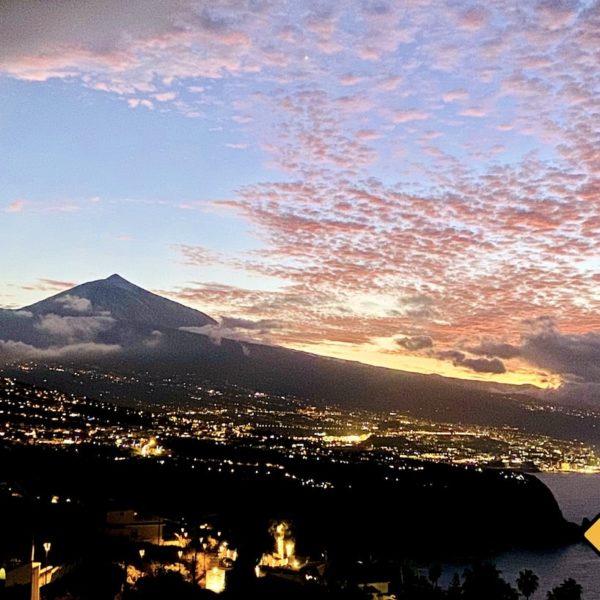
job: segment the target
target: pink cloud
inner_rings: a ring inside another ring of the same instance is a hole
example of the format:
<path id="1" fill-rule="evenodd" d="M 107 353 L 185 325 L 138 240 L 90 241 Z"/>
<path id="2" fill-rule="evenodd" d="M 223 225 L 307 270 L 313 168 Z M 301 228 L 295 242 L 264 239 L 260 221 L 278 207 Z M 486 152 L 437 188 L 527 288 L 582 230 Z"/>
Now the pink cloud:
<path id="1" fill-rule="evenodd" d="M 30 291 L 32 290 L 48 292 L 63 291 L 73 287 L 77 284 L 69 281 L 65 281 L 50 279 L 46 279 L 42 278 L 37 280 L 33 283 L 23 286 L 22 289 Z"/>
<path id="2" fill-rule="evenodd" d="M 389 76 L 382 79 L 375 84 L 377 89 L 383 91 L 395 91 L 402 82 L 402 76 Z"/>
<path id="3" fill-rule="evenodd" d="M 420 121 L 428 119 L 430 117 L 430 113 L 415 109 L 410 109 L 408 110 L 398 110 L 394 111 L 392 119 L 394 123 L 400 124 L 415 121 Z"/>
<path id="4" fill-rule="evenodd" d="M 464 11 L 457 16 L 457 21 L 460 28 L 470 31 L 476 31 L 482 28 L 486 24 L 488 17 L 488 13 L 484 8 L 478 7 L 474 7 Z"/>
<path id="5" fill-rule="evenodd" d="M 353 86 L 365 80 L 365 77 L 352 74 L 353 73 L 345 73 L 340 78 L 340 83 L 345 86 Z"/>
<path id="6" fill-rule="evenodd" d="M 47 213 L 75 213 L 80 211 L 85 208 L 89 210 L 100 202 L 100 198 L 94 197 L 89 199 L 79 200 L 45 201 L 32 201 L 20 199 L 12 202 L 4 208 L 4 212 L 13 214 L 25 211 L 36 214 Z"/>
<path id="7" fill-rule="evenodd" d="M 22 212 L 25 208 L 27 204 L 27 201 L 23 200 L 16 200 L 12 202 L 5 208 L 5 212 L 10 213 L 15 213 Z"/>
<path id="8" fill-rule="evenodd" d="M 356 132 L 356 136 L 360 139 L 369 141 L 370 140 L 375 140 L 381 138 L 381 133 L 370 129 L 361 129 Z"/>
<path id="9" fill-rule="evenodd" d="M 462 89 L 452 90 L 447 92 L 442 95 L 443 101 L 447 103 L 464 100 L 469 100 L 469 94 L 466 90 Z"/>
<path id="10" fill-rule="evenodd" d="M 171 101 L 175 99 L 177 95 L 175 92 L 169 91 L 171 92 L 164 92 L 157 94 L 153 96 L 157 101 L 162 102 L 166 102 Z"/>
<path id="11" fill-rule="evenodd" d="M 458 114 L 469 117 L 482 118 L 487 116 L 487 112 L 484 108 L 478 107 L 469 107 L 462 110 L 460 110 Z"/>

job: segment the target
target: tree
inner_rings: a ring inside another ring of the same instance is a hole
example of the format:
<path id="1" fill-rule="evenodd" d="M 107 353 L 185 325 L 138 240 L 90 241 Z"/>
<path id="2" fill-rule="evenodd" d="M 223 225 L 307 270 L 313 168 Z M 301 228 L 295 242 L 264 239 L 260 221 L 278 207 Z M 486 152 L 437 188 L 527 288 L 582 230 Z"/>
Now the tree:
<path id="1" fill-rule="evenodd" d="M 447 592 L 447 597 L 453 599 L 459 598 L 461 595 L 461 588 L 460 579 L 458 573 L 454 573 L 454 574 Z"/>
<path id="2" fill-rule="evenodd" d="M 441 576 L 442 572 L 441 566 L 438 564 L 434 564 L 429 567 L 428 575 L 429 579 L 435 588 L 439 587 L 438 586 L 438 581 Z"/>
<path id="3" fill-rule="evenodd" d="M 470 569 L 465 570 L 464 575 L 464 581 L 462 586 L 463 598 L 470 600 L 480 600 L 484 598 L 487 600 L 518 600 L 518 592 L 507 582 L 501 577 L 501 573 L 492 563 L 485 563 L 481 564 L 476 564 Z"/>
<path id="4" fill-rule="evenodd" d="M 564 582 L 547 593 L 547 600 L 581 600 L 583 589 L 581 585 L 576 582 L 573 578 L 568 578 L 563 581 Z"/>
<path id="5" fill-rule="evenodd" d="M 539 577 L 532 571 L 528 569 L 520 572 L 516 582 L 519 590 L 522 595 L 528 600 L 537 590 L 539 586 Z"/>
<path id="6" fill-rule="evenodd" d="M 164 600 L 167 598 L 177 598 L 177 600 L 202 600 L 208 598 L 214 598 L 217 596 L 209 591 L 201 589 L 198 586 L 186 581 L 180 573 L 172 571 L 163 571 L 153 576 L 146 576 L 139 579 L 132 590 L 128 591 L 126 598 L 133 600 Z"/>

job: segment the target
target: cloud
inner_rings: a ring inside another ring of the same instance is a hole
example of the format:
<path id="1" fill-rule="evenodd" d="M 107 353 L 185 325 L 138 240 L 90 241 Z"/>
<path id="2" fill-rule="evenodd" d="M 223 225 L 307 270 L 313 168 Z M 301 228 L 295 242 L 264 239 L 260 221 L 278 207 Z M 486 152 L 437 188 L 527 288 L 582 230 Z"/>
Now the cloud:
<path id="1" fill-rule="evenodd" d="M 67 294 L 56 298 L 54 302 L 63 308 L 78 313 L 89 313 L 92 309 L 92 304 L 90 300 L 86 298 L 76 296 L 76 295 Z"/>
<path id="2" fill-rule="evenodd" d="M 89 357 L 90 358 L 111 355 L 121 351 L 123 347 L 113 344 L 103 344 L 91 342 L 77 343 L 58 346 L 52 346 L 45 348 L 40 348 L 27 344 L 10 340 L 0 340 L 0 361 L 25 360 L 45 360 Z"/>
<path id="3" fill-rule="evenodd" d="M 86 199 L 67 199 L 59 201 L 48 202 L 44 201 L 32 201 L 19 199 L 12 202 L 4 209 L 4 213 L 18 213 L 25 212 L 35 214 L 58 213 L 75 213 L 79 212 L 83 209 L 92 206 L 98 202 L 98 198 L 95 197 Z"/>
<path id="4" fill-rule="evenodd" d="M 485 25 L 488 18 L 488 14 L 486 10 L 480 7 L 473 7 L 461 12 L 457 17 L 457 21 L 460 28 L 470 31 L 476 31 L 480 29 Z"/>
<path id="5" fill-rule="evenodd" d="M 465 100 L 469 100 L 469 94 L 467 90 L 463 89 L 454 89 L 456 90 L 451 90 L 443 94 L 442 98 L 445 103 L 449 103 L 457 101 Z"/>
<path id="6" fill-rule="evenodd" d="M 109 330 L 115 325 L 115 320 L 109 316 L 60 316 L 56 314 L 50 313 L 41 316 L 34 326 L 37 330 L 53 337 L 62 338 L 71 342 L 93 341 L 98 334 Z"/>
<path id="7" fill-rule="evenodd" d="M 220 323 L 216 324 L 210 324 L 200 327 L 180 327 L 181 330 L 208 336 L 215 344 L 220 345 L 223 338 L 233 340 L 242 341 L 268 343 L 273 343 L 271 335 L 271 331 L 282 327 L 281 323 L 275 320 L 261 319 L 255 321 L 250 319 L 222 317 Z"/>
<path id="8" fill-rule="evenodd" d="M 364 81 L 365 77 L 357 75 L 350 73 L 344 73 L 340 78 L 340 83 L 345 86 L 353 86 Z"/>
<path id="9" fill-rule="evenodd" d="M 396 343 L 402 347 L 408 350 L 413 351 L 421 350 L 427 348 L 431 348 L 433 345 L 433 340 L 431 337 L 424 335 L 419 335 L 417 336 L 408 337 L 400 338 L 396 339 Z"/>
<path id="10" fill-rule="evenodd" d="M 227 337 L 227 333 L 233 334 L 233 331 L 224 329 L 217 325 L 211 325 L 209 324 L 201 327 L 191 326 L 184 326 L 179 328 L 180 330 L 195 334 L 207 336 L 215 345 L 221 345 L 223 337 Z"/>
<path id="11" fill-rule="evenodd" d="M 508 359 L 519 358 L 536 367 L 559 374 L 563 377 L 565 388 L 558 396 L 571 397 L 581 386 L 581 393 L 589 396 L 600 382 L 600 333 L 596 332 L 575 333 L 569 334 L 559 332 L 555 318 L 548 316 L 541 316 L 523 321 L 524 330 L 518 343 L 514 344 L 498 341 L 491 338 L 482 339 L 477 345 L 466 345 L 465 349 L 471 354 Z M 464 358 L 458 353 L 457 359 L 460 364 L 466 364 L 469 359 Z"/>
<path id="12" fill-rule="evenodd" d="M 154 97 L 157 101 L 161 102 L 165 102 L 174 100 L 177 96 L 176 92 L 171 91 L 169 92 L 165 92 L 157 94 L 154 95 Z"/>
<path id="13" fill-rule="evenodd" d="M 193 3 L 176 0 L 167 4 L 154 0 L 145 1 L 133 0 L 125 4 L 111 0 L 100 7 L 84 4 L 59 3 L 52 6 L 46 4 L 17 3 L 5 12 L 0 33 L 5 42 L 1 66 L 9 75 L 32 81 L 42 81 L 52 78 L 83 77 L 88 73 L 87 84 L 91 87 L 118 92 L 142 90 L 154 91 L 151 69 L 166 78 L 180 78 L 197 74 L 220 78 L 226 69 L 233 71 L 254 70 L 252 64 L 245 65 L 245 49 L 249 43 L 248 37 L 233 21 L 232 12 L 213 6 L 196 7 Z M 201 54 L 194 51 L 199 45 L 210 51 Z M 259 15 L 247 12 L 247 20 L 256 19 Z"/>
<path id="14" fill-rule="evenodd" d="M 502 374 L 506 372 L 506 368 L 503 362 L 497 358 L 487 359 L 489 358 L 474 358 L 466 356 L 462 351 L 451 350 L 439 351 L 435 353 L 436 357 L 442 360 L 451 360 L 454 365 L 466 368 L 478 373 L 483 373 Z"/>
<path id="15" fill-rule="evenodd" d="M 399 308 L 394 311 L 397 314 L 414 318 L 422 318 L 426 319 L 435 317 L 438 313 L 435 307 L 435 302 L 433 298 L 423 294 L 419 294 L 412 296 L 408 296 L 401 298 L 398 302 Z"/>
<path id="16" fill-rule="evenodd" d="M 37 282 L 38 289 L 47 290 L 60 290 L 60 291 L 74 287 L 76 284 L 73 282 L 63 281 L 51 279 L 38 279 Z"/>
<path id="17" fill-rule="evenodd" d="M 143 342 L 146 347 L 151 348 L 157 348 L 161 344 L 163 337 L 163 333 L 158 330 L 154 330 L 151 334 L 149 338 L 148 338 Z"/>
<path id="18" fill-rule="evenodd" d="M 536 13 L 543 25 L 552 30 L 560 29 L 571 23 L 578 13 L 580 2 L 577 0 L 551 0 L 547 1 L 541 1 L 536 4 Z"/>
<path id="19" fill-rule="evenodd" d="M 281 323 L 275 320 L 263 319 L 255 321 L 248 319 L 224 317 L 221 317 L 221 324 L 224 328 L 235 329 L 241 329 L 263 331 L 274 329 L 281 327 Z"/>
<path id="20" fill-rule="evenodd" d="M 414 109 L 407 110 L 396 110 L 393 114 L 392 119 L 394 123 L 401 124 L 410 122 L 415 121 L 420 121 L 428 119 L 430 115 L 429 113 L 420 110 Z"/>
<path id="21" fill-rule="evenodd" d="M 516 358 L 521 355 L 521 350 L 518 346 L 504 342 L 500 342 L 490 338 L 485 338 L 476 345 L 474 346 L 466 346 L 466 350 L 471 354 L 482 355 L 490 357 L 496 357 L 506 359 Z"/>
<path id="22" fill-rule="evenodd" d="M 22 212 L 25 208 L 27 204 L 28 203 L 24 200 L 16 200 L 12 202 L 4 209 L 4 212 L 9 213 L 15 213 Z"/>
<path id="23" fill-rule="evenodd" d="M 32 291 L 38 291 L 49 292 L 62 291 L 73 287 L 77 284 L 71 282 L 49 279 L 45 279 L 37 279 L 35 282 L 19 286 L 21 290 Z"/>
<path id="24" fill-rule="evenodd" d="M 521 353 L 525 359 L 534 364 L 571 378 L 576 382 L 587 382 L 600 383 L 600 332 L 589 332 L 581 334 L 566 334 L 559 332 L 553 319 L 548 317 L 541 317 L 525 324 L 528 328 L 524 335 L 521 345 Z"/>
<path id="25" fill-rule="evenodd" d="M 479 373 L 490 373 L 501 374 L 507 372 L 504 363 L 498 358 L 489 359 L 483 358 L 465 358 L 457 363 Z"/>
<path id="26" fill-rule="evenodd" d="M 30 319 L 34 316 L 32 312 L 24 310 L 9 310 L 0 308 L 0 317 L 7 319 Z"/>
<path id="27" fill-rule="evenodd" d="M 487 112 L 484 108 L 480 107 L 469 107 L 459 111 L 459 115 L 470 117 L 481 118 L 487 116 Z"/>

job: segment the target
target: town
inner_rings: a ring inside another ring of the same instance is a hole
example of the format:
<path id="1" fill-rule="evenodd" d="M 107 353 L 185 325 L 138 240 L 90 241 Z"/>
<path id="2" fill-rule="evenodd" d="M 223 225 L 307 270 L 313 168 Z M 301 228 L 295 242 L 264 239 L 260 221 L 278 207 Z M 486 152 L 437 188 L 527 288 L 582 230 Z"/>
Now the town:
<path id="1" fill-rule="evenodd" d="M 149 583 L 216 593 L 259 586 L 261 597 L 288 593 L 277 586 L 286 585 L 318 595 L 334 587 L 343 597 L 394 598 L 393 591 L 407 585 L 423 590 L 437 590 L 436 568 L 428 575 L 433 560 L 426 542 L 427 519 L 442 499 L 450 518 L 447 549 L 440 544 L 435 552 L 463 553 L 476 548 L 478 553 L 513 543 L 562 543 L 577 540 L 576 526 L 566 523 L 528 472 L 567 470 L 592 472 L 600 465 L 595 449 L 582 443 L 537 436 L 514 429 L 437 423 L 398 413 L 344 409 L 295 397 L 277 396 L 232 385 L 185 385 L 188 402 L 154 401 L 127 405 L 122 396 L 100 399 L 21 382 L 18 377 L 4 375 L 0 380 L 0 449 L 6 469 L 0 488 L 0 501 L 8 523 L 2 541 L 0 579 L 16 598 L 58 598 L 91 567 L 94 577 L 105 577 L 116 586 L 106 597 L 147 597 L 141 592 Z M 488 512 L 507 513 L 481 537 L 478 525 Z M 61 373 L 80 379 L 90 373 L 54 366 Z M 178 388 L 177 381 L 160 381 L 155 387 Z M 356 517 L 353 506 L 361 506 L 362 520 L 348 527 Z M 408 557 L 421 556 L 418 569 Z M 298 548 L 293 533 L 295 525 L 300 535 Z M 117 380 L 121 390 L 133 383 Z M 459 526 L 465 546 L 456 539 Z M 467 514 L 473 525 L 464 528 Z"/>
<path id="2" fill-rule="evenodd" d="M 360 451 L 362 460 L 390 461 L 413 459 L 459 465 L 506 468 L 528 471 L 561 471 L 594 472 L 600 470 L 600 460 L 594 447 L 575 440 L 564 440 L 524 432 L 514 428 L 435 423 L 395 412 L 344 409 L 294 397 L 276 396 L 231 385 L 216 386 L 186 386 L 187 401 L 176 404 L 158 400 L 145 404 L 138 402 L 127 407 L 120 398 L 114 401 L 97 400 L 44 388 L 18 384 L 13 377 L 0 378 L 0 414 L 4 423 L 0 438 L 10 443 L 66 445 L 88 444 L 115 448 L 115 459 L 127 454 L 162 457 L 173 453 L 168 440 L 201 440 L 216 444 L 239 444 L 259 448 L 266 446 L 286 457 L 322 456 L 334 460 L 341 449 Z M 197 468 L 235 469 L 260 466 L 229 461 L 225 464 L 216 463 L 211 459 L 197 459 Z M 181 387 L 176 381 L 162 380 L 154 386 Z M 282 467 L 278 465 L 267 468 L 274 471 Z M 83 377 L 84 373 L 74 370 L 77 377 Z M 127 386 L 127 382 L 119 381 L 120 387 Z"/>

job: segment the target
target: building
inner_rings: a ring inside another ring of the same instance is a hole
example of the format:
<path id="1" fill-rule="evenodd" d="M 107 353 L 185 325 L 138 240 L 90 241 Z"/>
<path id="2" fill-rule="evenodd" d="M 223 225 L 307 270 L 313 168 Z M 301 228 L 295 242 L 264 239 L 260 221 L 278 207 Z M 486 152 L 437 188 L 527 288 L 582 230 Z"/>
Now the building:
<path id="1" fill-rule="evenodd" d="M 12 568 L 1 568 L 0 571 L 0 589 L 3 587 L 9 588 L 15 586 L 25 586 L 30 587 L 31 591 L 30 600 L 40 600 L 40 591 L 41 587 L 51 582 L 53 574 L 58 570 L 58 567 L 46 566 L 42 567 L 41 562 L 33 562 L 23 563 Z"/>
<path id="2" fill-rule="evenodd" d="M 105 530 L 108 535 L 118 537 L 123 537 L 132 541 L 149 543 L 160 545 L 163 543 L 163 539 L 164 519 L 156 516 L 142 516 L 132 510 L 124 510 L 122 511 L 109 511 L 106 516 L 106 526 Z"/>

